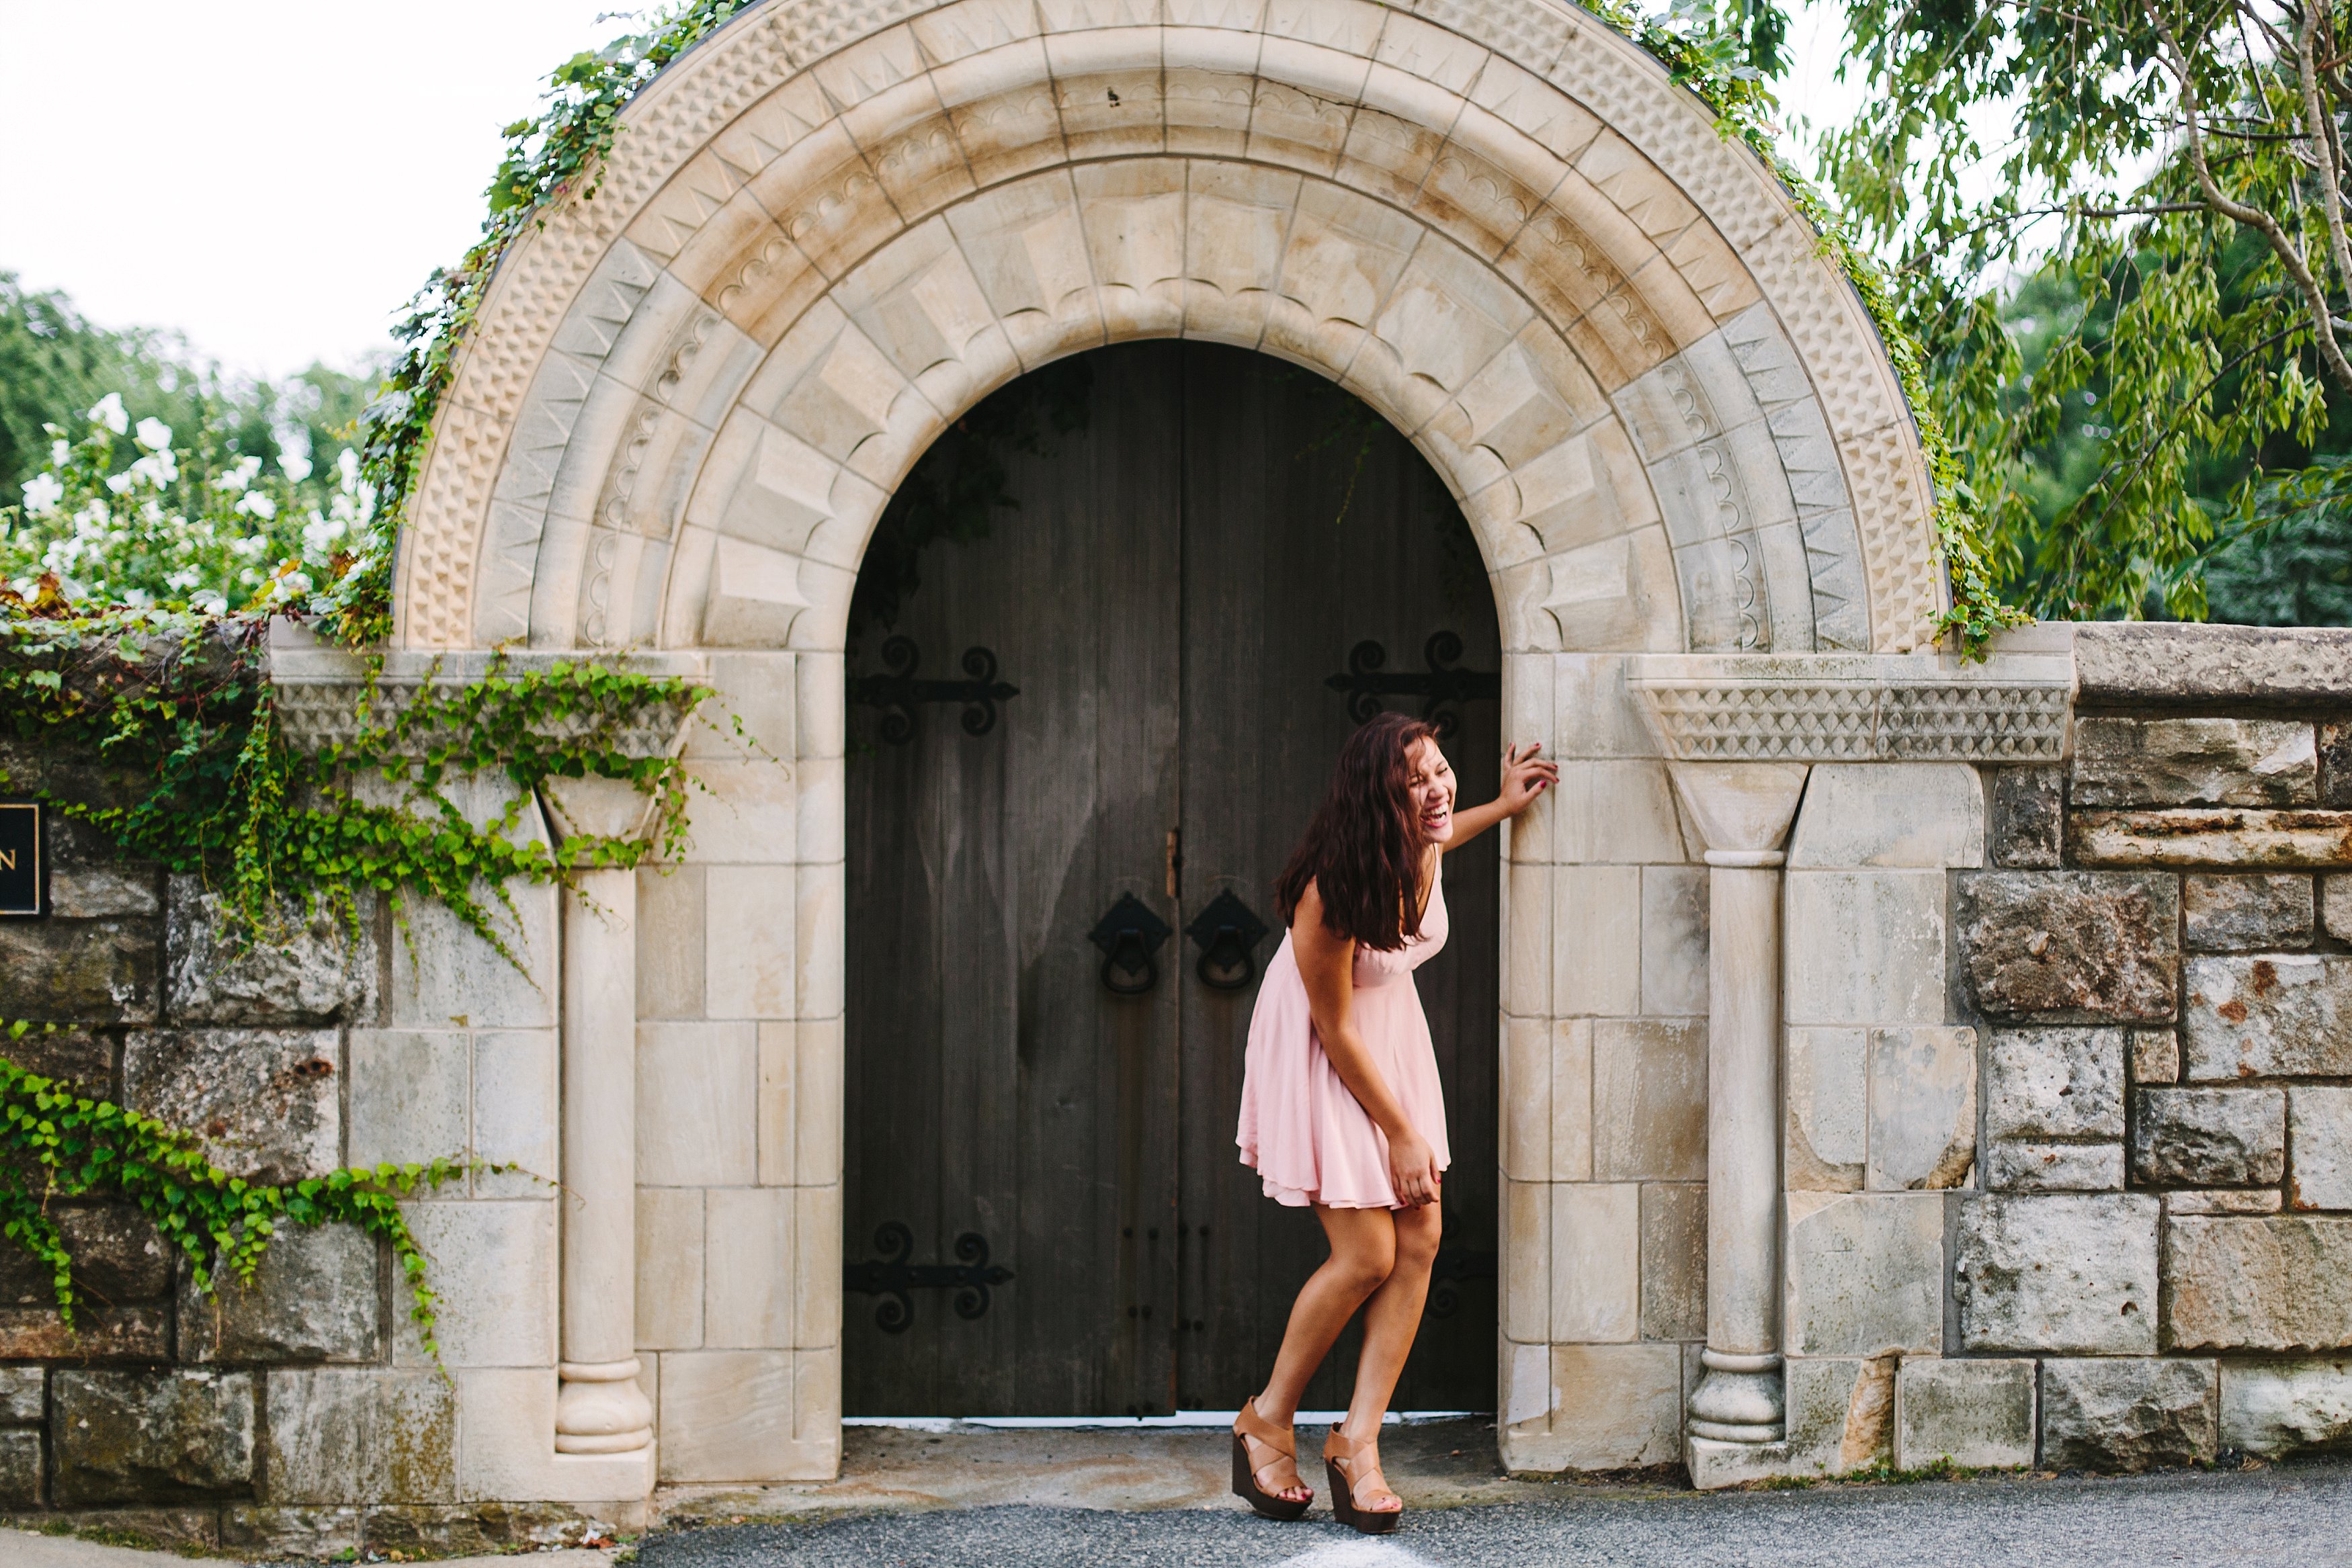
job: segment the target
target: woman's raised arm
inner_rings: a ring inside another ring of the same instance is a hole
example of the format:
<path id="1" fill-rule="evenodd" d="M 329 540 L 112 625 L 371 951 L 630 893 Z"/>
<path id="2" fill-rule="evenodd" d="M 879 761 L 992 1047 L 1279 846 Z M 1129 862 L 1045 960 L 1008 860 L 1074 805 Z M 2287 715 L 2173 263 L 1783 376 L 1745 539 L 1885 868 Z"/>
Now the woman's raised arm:
<path id="1" fill-rule="evenodd" d="M 1500 821 L 1520 814 L 1543 792 L 1559 783 L 1559 764 L 1539 758 L 1540 744 L 1530 743 L 1523 747 L 1515 744 L 1507 749 L 1501 789 L 1495 800 L 1482 805 L 1455 810 L 1453 836 L 1441 847 L 1445 851 L 1455 850 Z"/>

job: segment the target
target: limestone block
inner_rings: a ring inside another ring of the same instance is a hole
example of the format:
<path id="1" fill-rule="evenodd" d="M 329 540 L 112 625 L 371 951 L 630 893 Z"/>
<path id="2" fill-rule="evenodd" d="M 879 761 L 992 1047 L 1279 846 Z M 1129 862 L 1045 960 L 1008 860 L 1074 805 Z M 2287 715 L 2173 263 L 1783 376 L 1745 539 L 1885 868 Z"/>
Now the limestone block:
<path id="1" fill-rule="evenodd" d="M 2210 805 L 2263 807 L 2315 803 L 2316 761 L 2314 733 L 2309 723 L 2219 717 L 2154 719 L 2091 716 L 2077 719 L 2070 795 L 2074 807 Z"/>
<path id="2" fill-rule="evenodd" d="M 1918 1469 L 1943 1459 L 1966 1469 L 2030 1468 L 2035 1457 L 2036 1364 L 2032 1360 L 1906 1358 L 1896 1377 L 1894 1430 L 1894 1463 L 1900 1469 Z"/>
<path id="3" fill-rule="evenodd" d="M 1708 928 L 1709 897 L 1707 873 L 1702 866 L 1652 865 L 1642 868 L 1641 964 L 1642 991 L 1641 1011 L 1651 1016 L 1704 1016 L 1708 1009 Z"/>
<path id="4" fill-rule="evenodd" d="M 2168 1349 L 2326 1350 L 2352 1345 L 2352 1217 L 2182 1218 L 2168 1221 L 2164 1289 Z"/>
<path id="5" fill-rule="evenodd" d="M 1551 1443 L 1540 1450 L 1549 1468 L 1591 1471 L 1671 1463 L 1679 1454 L 1683 1397 L 1680 1346 L 1673 1344 L 1557 1345 L 1551 1351 Z"/>
<path id="6" fill-rule="evenodd" d="M 842 1187 L 835 1186 L 794 1188 L 794 1260 L 792 1272 L 793 1334 L 798 1349 L 829 1350 L 839 1345 L 844 1307 L 843 1293 L 837 1282 L 844 1273 Z"/>
<path id="7" fill-rule="evenodd" d="M 1705 1338 L 1706 1329 L 1706 1196 L 1705 1185 L 1651 1183 L 1641 1187 L 1641 1277 L 1640 1334 L 1643 1340 L 1693 1340 Z"/>
<path id="8" fill-rule="evenodd" d="M 2306 875 L 2277 874 L 2245 876 L 2190 874 L 2184 879 L 2183 911 L 2185 946 L 2191 951 L 2221 952 L 2308 946 L 2313 930 L 2315 905 L 2312 878 Z"/>
<path id="9" fill-rule="evenodd" d="M 810 1445 L 794 1435 L 796 1374 L 793 1352 L 780 1350 L 709 1350 L 665 1354 L 659 1427 L 660 1474 L 666 1482 L 762 1482 L 807 1478 L 814 1459 Z"/>
<path id="10" fill-rule="evenodd" d="M 1989 1145 L 1985 1185 L 1991 1190 L 2007 1192 L 2121 1191 L 2125 1186 L 2126 1161 L 2121 1143 L 2055 1144 L 2026 1140 L 2001 1140 Z"/>
<path id="11" fill-rule="evenodd" d="M 2168 1021 L 2175 1009 L 2179 890 L 2174 877 L 2147 873 L 2042 872 L 1989 872 L 1958 875 L 1956 903 L 1959 953 L 1979 1007 L 1996 1016 L 2087 1015 L 2125 1020 Z"/>
<path id="12" fill-rule="evenodd" d="M 341 1040 L 336 1030 L 193 1030 L 136 1032 L 127 1037 L 123 1051 L 123 1089 L 127 1108 L 196 1134 L 208 1160 L 232 1174 L 275 1184 L 326 1175 L 341 1165 Z"/>
<path id="13" fill-rule="evenodd" d="M 420 1163 L 441 1155 L 461 1155 L 470 1147 L 469 1110 L 471 1096 L 471 1040 L 465 1032 L 355 1030 L 349 1035 L 347 1159 L 353 1166 L 372 1167 L 380 1163 Z"/>
<path id="14" fill-rule="evenodd" d="M 1558 1019 L 1550 1027 L 1549 1174 L 1557 1180 L 1589 1180 L 1592 1173 L 1593 1121 L 1591 1097 L 1592 1020 Z"/>
<path id="15" fill-rule="evenodd" d="M 79 1363 L 115 1361 L 163 1362 L 170 1358 L 169 1311 L 162 1306 L 96 1307 L 79 1305 L 70 1329 L 56 1310 L 0 1307 L 0 1359 L 23 1360 L 71 1358 Z"/>
<path id="16" fill-rule="evenodd" d="M 1672 788 L 1664 766 L 1652 760 L 1570 760 L 1562 763 L 1560 784 L 1540 799 L 1549 811 L 1556 854 L 1550 857 L 1565 862 L 1672 864 L 1687 859 Z M 1515 838 L 1528 819 L 1524 816 L 1513 823 Z"/>
<path id="17" fill-rule="evenodd" d="M 703 1010 L 705 868 L 699 865 L 641 867 L 637 872 L 636 966 L 639 1017 L 646 1019 L 688 1019 L 701 1016 Z"/>
<path id="18" fill-rule="evenodd" d="M 635 1328 L 637 1345 L 640 1350 L 693 1349 L 702 1346 L 706 1249 L 705 1189 L 639 1186 L 636 1196 Z"/>
<path id="19" fill-rule="evenodd" d="M 2043 1361 L 2041 1392 L 2042 1463 L 2053 1469 L 2138 1471 L 2153 1468 L 2212 1462 L 2217 1449 L 2218 1375 L 2214 1361 L 2136 1358 L 2053 1359 Z"/>
<path id="20" fill-rule="evenodd" d="M 1790 1024 L 1940 1024 L 1945 1019 L 1946 878 L 1943 873 L 1790 871 L 1785 881 L 1786 1018 Z"/>
<path id="21" fill-rule="evenodd" d="M 1867 1050 L 1868 1031 L 1861 1029 L 1792 1028 L 1787 1031 L 1785 1179 L 1791 1190 L 1853 1191 L 1862 1187 L 1867 1150 L 1868 1104 Z"/>
<path id="22" fill-rule="evenodd" d="M 1641 1276 L 1639 1186 L 1630 1183 L 1566 1183 L 1554 1186 L 1551 1197 L 1551 1308 L 1549 1338 L 1559 1342 L 1605 1343 L 1632 1341 L 1637 1337 Z"/>
<path id="23" fill-rule="evenodd" d="M 1875 1355 L 1892 1353 L 1938 1354 L 1943 1347 L 1944 1199 L 1937 1194 L 1874 1193 L 1845 1195 L 1790 1193 L 1787 1202 L 1785 1340 L 1790 1354 L 1809 1355 Z"/>
<path id="24" fill-rule="evenodd" d="M 1962 1185 L 1976 1158 L 1977 1056 L 1975 1030 L 1967 1027 L 1871 1030 L 1869 1038 L 1869 1130 L 1867 1186 L 1878 1189 L 1947 1188 Z"/>
<path id="25" fill-rule="evenodd" d="M 1514 971 L 1539 977 L 1548 957 L 1550 979 L 1549 1009 L 1559 1016 L 1630 1016 L 1641 1011 L 1641 869 L 1633 866 L 1561 866 L 1553 868 L 1514 867 L 1511 875 L 1514 908 L 1512 936 L 1515 960 L 1525 952 L 1526 963 L 1514 963 Z M 1530 897 L 1548 885 L 1552 899 L 1548 919 L 1517 919 L 1522 886 Z M 1523 995 L 1514 982 L 1513 1011 L 1538 998 Z M 1549 929 L 1549 952 L 1534 945 Z"/>
<path id="26" fill-rule="evenodd" d="M 2185 1216 L 2270 1214 L 2281 1212 L 2285 1206 L 2281 1192 L 2275 1188 L 2224 1188 L 2196 1190 L 2175 1190 L 2163 1194 L 2166 1217 Z"/>
<path id="27" fill-rule="evenodd" d="M 112 1304 L 164 1297 L 171 1290 L 173 1258 L 158 1229 L 141 1211 L 126 1204 L 75 1205 L 55 1203 L 47 1209 L 74 1260 L 74 1280 L 83 1300 Z M 55 1302 L 54 1281 L 47 1268 L 14 1244 L 0 1239 L 0 1306 L 42 1308 Z"/>
<path id="28" fill-rule="evenodd" d="M 1985 797 L 1976 768 L 1964 763 L 1821 765 L 1813 768 L 1790 845 L 1788 864 L 1792 867 L 1976 867 L 1983 864 L 1985 846 Z"/>
<path id="29" fill-rule="evenodd" d="M 1866 1358 L 1789 1357 L 1784 1364 L 1785 1415 L 1790 1455 L 1800 1469 L 1816 1473 L 1841 1474 L 1891 1461 L 1897 1356 Z"/>
<path id="30" fill-rule="evenodd" d="M 544 1197 L 559 1173 L 559 1095 L 556 1033 L 551 1030 L 478 1032 L 473 1039 L 473 1153 L 479 1160 L 517 1168 L 505 1172 L 478 1171 L 471 1179 L 476 1197 Z"/>
<path id="31" fill-rule="evenodd" d="M 280 1363 L 293 1361 L 371 1361 L 380 1354 L 383 1291 L 376 1239 L 350 1225 L 331 1224 L 312 1228 L 282 1222 L 249 1281 L 216 1276 L 211 1298 L 199 1294 L 184 1262 L 179 1275 L 177 1351 L 183 1363 Z"/>
<path id="32" fill-rule="evenodd" d="M 2054 869 L 2062 863 L 2063 846 L 2064 773 L 2057 768 L 2003 768 L 1992 772 L 1991 810 L 1991 862 L 2000 868 Z"/>
<path id="33" fill-rule="evenodd" d="M 2296 1209 L 2352 1209 L 2352 1087 L 2298 1085 L 2288 1092 L 2288 1129 L 2292 1155 L 2291 1204 Z"/>
<path id="34" fill-rule="evenodd" d="M 0 1430 L 0 1508 L 37 1509 L 40 1502 L 41 1483 L 45 1466 L 44 1450 L 40 1432 L 34 1430 Z"/>
<path id="35" fill-rule="evenodd" d="M 636 1148 L 638 1182 L 656 1186 L 750 1186 L 757 1180 L 758 1065 L 757 1026 L 751 1023 L 646 1023 L 638 1025 Z"/>
<path id="36" fill-rule="evenodd" d="M 352 1560 L 357 1556 L 364 1535 L 362 1510 L 351 1507 L 278 1507 L 237 1503 L 221 1510 L 220 1534 L 222 1544 L 258 1559 Z"/>
<path id="37" fill-rule="evenodd" d="M 1501 1219 L 1501 1333 L 1505 1339 L 1524 1343 L 1549 1342 L 1551 1307 L 1550 1271 L 1552 1184 L 1512 1181 L 1507 1177 L 1502 1184 Z"/>
<path id="38" fill-rule="evenodd" d="M 705 1008 L 710 1017 L 734 1019 L 794 1017 L 799 999 L 796 980 L 798 901 L 786 892 L 785 874 L 777 866 L 713 865 L 707 870 Z"/>
<path id="39" fill-rule="evenodd" d="M 770 867 L 793 862 L 800 852 L 799 785 L 794 769 L 768 758 L 704 761 L 693 765 L 694 803 L 685 858 L 709 866 L 711 878 L 724 877 L 742 866 Z"/>
<path id="40" fill-rule="evenodd" d="M 59 1371 L 53 1375 L 50 1436 L 57 1461 L 52 1500 L 60 1506 L 178 1500 L 242 1490 L 251 1482 L 255 1463 L 256 1383 L 252 1374 L 209 1371 Z"/>
<path id="41" fill-rule="evenodd" d="M 2221 1447 L 2253 1454 L 2283 1455 L 2311 1448 L 2340 1448 L 2352 1439 L 2352 1360 L 2339 1359 L 2285 1362 L 2222 1362 L 2220 1368 L 2219 1440 Z"/>
<path id="42" fill-rule="evenodd" d="M 182 874 L 170 880 L 166 938 L 166 1007 L 174 1023 L 284 1027 L 371 1019 L 375 1010 L 379 957 L 374 939 L 375 897 L 363 890 L 349 913 L 334 910 L 324 898 L 307 909 L 299 900 L 282 900 L 276 925 L 249 935 L 239 928 L 220 894 L 206 891 L 201 877 Z"/>
<path id="43" fill-rule="evenodd" d="M 38 1366 L 0 1367 L 0 1426 L 20 1425 L 36 1426 L 43 1422 L 46 1406 L 46 1371 Z"/>
<path id="44" fill-rule="evenodd" d="M 2352 940 L 2352 874 L 2337 874 L 2322 878 L 2322 919 L 2327 934 L 2340 941 Z M 2347 733 L 2352 733 L 2352 727 L 2347 727 Z"/>
<path id="45" fill-rule="evenodd" d="M 2320 769 L 2320 801 L 2328 806 L 2352 806 L 2352 724 L 2339 723 L 2320 724 L 2317 736 Z"/>
<path id="46" fill-rule="evenodd" d="M 803 1026 L 789 1022 L 763 1022 L 758 1025 L 758 1100 L 755 1132 L 759 1181 L 763 1185 L 788 1186 L 795 1180 L 797 1130 L 799 1109 L 799 1033 Z M 1507 1089 L 1505 1103 L 1507 1110 L 1513 1106 Z"/>
<path id="47" fill-rule="evenodd" d="M 2183 1009 L 2187 1077 L 2194 1082 L 2262 1076 L 2352 1074 L 2352 958 L 2331 956 L 2283 954 L 2256 956 L 2194 957 L 2186 966 L 2187 998 Z"/>
<path id="48" fill-rule="evenodd" d="M 552 1449 L 558 1376 L 551 1364 L 542 1368 L 453 1369 L 458 1421 L 458 1487 L 461 1500 L 504 1503 L 517 1499 L 600 1505 L 650 1496 L 655 1481 L 652 1449 L 615 1455 L 557 1455 Z"/>
<path id="49" fill-rule="evenodd" d="M 2125 1031 L 2114 1029 L 1994 1030 L 1986 1056 L 1986 1134 L 1989 1139 L 2121 1138 L 2125 1130 L 2124 1080 Z"/>
<path id="50" fill-rule="evenodd" d="M 557 1240 L 555 1203 L 543 1200 L 415 1202 L 404 1208 L 413 1235 L 432 1263 L 430 1280 L 439 1295 L 437 1333 L 442 1363 L 450 1367 L 551 1367 L 556 1364 Z M 394 1365 L 414 1367 L 433 1365 L 407 1313 L 405 1298 L 395 1297 Z"/>
<path id="51" fill-rule="evenodd" d="M 2179 1088 L 2137 1090 L 2132 1134 L 2132 1165 L 2135 1182 L 2147 1186 L 2226 1186 L 2276 1183 L 2284 1172 L 2287 1097 L 2284 1090 Z"/>
<path id="52" fill-rule="evenodd" d="M 449 1382 L 436 1370 L 394 1371 L 373 1368 L 305 1368 L 272 1370 L 266 1382 L 268 1441 L 259 1490 L 273 1505 L 333 1505 L 453 1502 L 457 1496 L 455 1460 L 455 1396 Z"/>
<path id="53" fill-rule="evenodd" d="M 1644 1178 L 1694 1180 L 1706 1176 L 1707 1062 L 1706 1022 L 1700 1019 L 1601 1019 L 1592 1022 L 1593 1172 L 1602 1181 Z"/>
<path id="54" fill-rule="evenodd" d="M 2225 698 L 2250 698 L 2275 702 L 2299 697 L 2329 706 L 2351 687 L 2352 633 L 2340 629 L 2294 629 L 2149 622 L 2086 622 L 2073 630 L 2078 681 L 2084 695 L 2123 703 L 2211 702 Z"/>
<path id="55" fill-rule="evenodd" d="M 706 1197 L 706 1232 L 718 1241 L 705 1253 L 704 1344 L 712 1348 L 786 1348 L 794 1344 L 795 1193 L 787 1187 L 712 1188 Z"/>
<path id="56" fill-rule="evenodd" d="M 2076 811 L 2068 821 L 2073 858 L 2089 866 L 2160 866 L 2239 868 L 2339 867 L 2352 863 L 2352 812 L 2304 810 L 2281 810 L 2210 807 L 2196 810 Z"/>
<path id="57" fill-rule="evenodd" d="M 53 1032 L 36 1029 L 6 1043 L 0 1055 L 29 1073 L 63 1082 L 104 1099 L 113 1097 L 114 1045 L 110 1037 L 80 1030 L 60 1029 Z"/>
<path id="58" fill-rule="evenodd" d="M 1962 1347 L 1973 1352 L 2052 1352 L 2090 1354 L 2152 1354 L 2156 1350 L 2158 1200 L 2151 1197 L 2126 1194 L 2018 1196 L 1994 1194 L 1962 1200 L 1953 1268 Z"/>
<path id="59" fill-rule="evenodd" d="M 2180 1075 L 2180 1053 L 2178 1033 L 2168 1030 L 2138 1030 L 2127 1033 L 2131 1081 L 2136 1084 L 2166 1084 L 2178 1082 Z"/>
<path id="60" fill-rule="evenodd" d="M 796 1026 L 797 1054 L 793 1166 L 795 1182 L 805 1187 L 838 1184 L 843 1172 L 843 1076 L 845 1065 L 843 1021 L 837 1017 L 803 1021 Z"/>
<path id="61" fill-rule="evenodd" d="M 156 1020 L 159 986 L 159 936 L 154 921 L 116 918 L 90 921 L 52 920 L 0 924 L 0 1016 L 15 1020 L 145 1024 Z"/>
<path id="62" fill-rule="evenodd" d="M 556 896 L 551 888 L 510 887 L 515 914 L 509 916 L 486 884 L 475 893 L 516 962 L 509 962 L 439 900 L 404 896 L 401 914 L 406 924 L 403 936 L 392 943 L 388 1021 L 397 1028 L 548 1028 L 555 1026 L 554 998 L 558 992 Z"/>
<path id="63" fill-rule="evenodd" d="M 68 919 L 99 918 L 116 915 L 152 916 L 161 912 L 157 876 L 152 865 L 138 863 L 123 865 L 68 865 L 52 862 L 48 888 L 51 917 Z"/>

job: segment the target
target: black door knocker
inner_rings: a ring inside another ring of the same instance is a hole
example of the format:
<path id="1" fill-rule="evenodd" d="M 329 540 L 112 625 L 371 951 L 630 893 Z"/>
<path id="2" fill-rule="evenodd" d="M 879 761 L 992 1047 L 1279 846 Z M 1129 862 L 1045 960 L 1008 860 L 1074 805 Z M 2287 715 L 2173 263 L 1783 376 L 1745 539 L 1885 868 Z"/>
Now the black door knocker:
<path id="1" fill-rule="evenodd" d="M 1245 989 L 1257 977 L 1254 948 L 1267 936 L 1267 926 L 1229 889 L 1222 891 L 1187 927 L 1186 935 L 1202 950 L 1195 965 L 1199 978 L 1213 988 L 1228 991 Z"/>
<path id="2" fill-rule="evenodd" d="M 1118 899 L 1089 935 L 1089 940 L 1105 954 L 1099 975 L 1104 988 L 1118 996 L 1138 996 L 1149 991 L 1157 981 L 1155 954 L 1171 934 L 1171 928 L 1149 907 L 1130 893 Z"/>

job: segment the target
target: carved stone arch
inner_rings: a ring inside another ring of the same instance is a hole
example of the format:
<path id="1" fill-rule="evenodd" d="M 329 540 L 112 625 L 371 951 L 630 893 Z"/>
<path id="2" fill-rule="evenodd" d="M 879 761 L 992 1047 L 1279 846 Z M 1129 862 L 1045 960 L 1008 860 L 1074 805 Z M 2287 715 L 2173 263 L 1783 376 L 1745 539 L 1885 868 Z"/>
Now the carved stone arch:
<path id="1" fill-rule="evenodd" d="M 1595 19 L 1536 0 L 1391 8 L 1353 0 L 975 0 L 857 7 L 771 0 L 685 56 L 631 104 L 595 198 L 562 205 L 506 257 L 457 368 L 415 499 L 398 580 L 399 637 L 407 646 L 837 645 L 852 573 L 887 493 L 934 434 L 996 384 L 1061 354 L 1124 339 L 1191 334 L 1278 353 L 1342 382 L 1410 434 L 1456 493 L 1482 543 L 1514 650 L 1906 650 L 1924 643 L 1941 592 L 1919 445 L 1874 329 L 1783 190 L 1645 55 Z"/>

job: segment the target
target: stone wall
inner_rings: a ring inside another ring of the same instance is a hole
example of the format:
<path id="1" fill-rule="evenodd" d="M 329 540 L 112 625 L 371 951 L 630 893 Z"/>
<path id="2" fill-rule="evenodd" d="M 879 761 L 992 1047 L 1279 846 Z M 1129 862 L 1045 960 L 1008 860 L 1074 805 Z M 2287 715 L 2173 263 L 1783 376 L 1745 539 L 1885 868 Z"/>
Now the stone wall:
<path id="1" fill-rule="evenodd" d="M 228 1281 L 208 1300 L 145 1218 L 127 1204 L 73 1200 L 53 1209 L 79 1264 L 79 1308 L 68 1331 L 44 1274 L 23 1251 L 0 1242 L 0 1515 L 103 1525 L 154 1538 L 265 1553 L 331 1554 L 347 1547 L 490 1546 L 580 1532 L 577 1508 L 524 1501 L 462 1461 L 460 1404 L 494 1413 L 497 1391 L 475 1388 L 482 1364 L 536 1365 L 552 1400 L 554 1206 L 551 1187 L 532 1175 L 478 1176 L 409 1209 L 445 1300 L 440 1330 L 449 1371 L 436 1366 L 407 1322 L 408 1294 L 376 1240 L 345 1226 L 281 1233 L 250 1286 Z M 555 1083 L 553 1022 L 541 986 L 501 964 L 436 906 L 407 909 L 404 931 L 371 898 L 352 924 L 323 912 L 278 942 L 241 950 L 201 881 L 130 861 L 51 811 L 51 917 L 0 923 L 0 1019 L 58 1023 L 0 1048 L 11 1060 L 200 1135 L 212 1160 L 237 1176 L 288 1182 L 348 1165 L 473 1154 L 552 1175 Z M 520 950 L 552 971 L 551 904 L 541 894 L 518 889 Z M 71 759 L 10 758 L 58 779 Z M 536 1321 L 546 1345 L 484 1341 L 529 1335 Z M 517 1311 L 536 1287 L 545 1312 Z"/>

